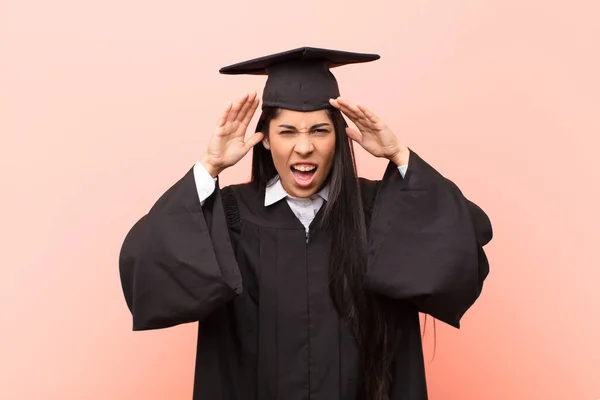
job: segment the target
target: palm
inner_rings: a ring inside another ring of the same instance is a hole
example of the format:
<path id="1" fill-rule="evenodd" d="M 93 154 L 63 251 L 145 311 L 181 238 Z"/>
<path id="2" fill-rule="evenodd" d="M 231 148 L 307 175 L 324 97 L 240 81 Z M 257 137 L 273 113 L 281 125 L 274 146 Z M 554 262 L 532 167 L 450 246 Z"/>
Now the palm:
<path id="1" fill-rule="evenodd" d="M 396 135 L 374 114 L 365 107 L 358 105 L 354 105 L 340 98 L 331 101 L 332 105 L 344 113 L 356 126 L 358 130 L 351 128 L 347 128 L 347 133 L 350 138 L 358 143 L 368 152 L 377 157 L 391 158 L 399 151 L 399 145 Z"/>
<path id="2" fill-rule="evenodd" d="M 245 137 L 248 126 L 255 112 L 258 105 L 258 99 L 255 94 L 250 95 L 246 95 L 234 103 L 229 105 L 217 123 L 217 127 L 209 143 L 206 154 L 212 165 L 217 165 L 221 168 L 226 168 L 235 164 L 245 156 L 250 149 L 262 139 L 262 133 L 256 133 L 246 140 Z"/>
<path id="3" fill-rule="evenodd" d="M 355 132 L 351 127 L 349 130 L 354 131 L 349 134 L 353 136 L 362 135 L 361 146 L 370 153 L 377 157 L 392 157 L 397 151 L 397 141 L 395 135 L 388 129 L 386 125 L 380 122 L 376 123 L 365 121 L 356 125 L 360 132 Z"/>

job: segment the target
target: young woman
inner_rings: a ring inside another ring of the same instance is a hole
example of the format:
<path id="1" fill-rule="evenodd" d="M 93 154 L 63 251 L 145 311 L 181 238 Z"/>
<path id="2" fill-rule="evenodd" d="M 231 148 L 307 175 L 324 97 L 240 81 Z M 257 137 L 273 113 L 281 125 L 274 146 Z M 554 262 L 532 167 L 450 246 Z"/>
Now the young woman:
<path id="1" fill-rule="evenodd" d="M 460 319 L 479 296 L 489 267 L 482 247 L 492 239 L 491 223 L 485 213 L 462 195 L 459 189 L 398 140 L 396 136 L 372 111 L 341 98 L 330 68 L 350 63 L 372 61 L 379 56 L 309 48 L 302 48 L 226 67 L 221 73 L 266 73 L 269 77 L 263 95 L 263 106 L 256 133 L 246 139 L 246 130 L 260 102 L 255 94 L 247 94 L 227 107 L 201 161 L 159 199 L 155 206 L 132 228 L 123 245 L 120 262 L 123 290 L 133 317 L 133 330 L 157 329 L 199 320 L 194 400 L 273 399 L 318 399 L 419 400 L 427 398 L 419 319 L 420 311 L 458 328 Z M 390 160 L 381 182 L 356 178 L 351 139 L 375 156 Z M 243 158 L 252 149 L 252 182 L 219 188 L 217 175 Z M 359 129 L 346 126 L 345 114 Z"/>

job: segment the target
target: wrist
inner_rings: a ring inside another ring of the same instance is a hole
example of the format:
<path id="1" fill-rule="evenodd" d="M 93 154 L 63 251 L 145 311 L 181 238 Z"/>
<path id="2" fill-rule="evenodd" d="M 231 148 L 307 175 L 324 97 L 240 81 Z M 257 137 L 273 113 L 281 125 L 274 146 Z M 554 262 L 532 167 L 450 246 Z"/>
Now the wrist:
<path id="1" fill-rule="evenodd" d="M 410 151 L 408 147 L 404 146 L 400 146 L 399 150 L 393 156 L 389 157 L 389 160 L 398 166 L 403 166 L 408 164 L 410 156 Z"/>
<path id="2" fill-rule="evenodd" d="M 200 162 L 207 171 L 213 178 L 217 178 L 217 177 L 224 169 L 213 162 L 206 156 L 204 156 L 200 161 Z"/>

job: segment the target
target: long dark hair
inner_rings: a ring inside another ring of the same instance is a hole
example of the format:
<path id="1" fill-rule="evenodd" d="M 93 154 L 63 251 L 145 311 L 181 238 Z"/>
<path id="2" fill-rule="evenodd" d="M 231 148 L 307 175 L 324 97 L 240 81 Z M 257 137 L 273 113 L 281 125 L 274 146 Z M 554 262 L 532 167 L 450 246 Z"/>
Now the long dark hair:
<path id="1" fill-rule="evenodd" d="M 330 254 L 329 279 L 330 294 L 337 311 L 348 322 L 356 341 L 362 365 L 364 390 L 368 400 L 387 400 L 391 381 L 391 370 L 393 358 L 399 339 L 400 334 L 385 299 L 363 289 L 363 282 L 366 269 L 367 231 L 352 144 L 345 131 L 347 124 L 339 110 L 331 108 L 326 110 L 333 123 L 336 137 L 335 151 L 331 170 L 327 179 L 329 186 L 329 192 L 322 219 L 323 226 L 331 230 L 332 237 Z M 277 172 L 270 153 L 261 143 L 253 147 L 252 170 L 252 182 L 262 188 L 266 187 L 269 180 L 276 176 Z M 278 115 L 280 109 L 265 107 L 258 122 L 256 132 L 262 132 L 268 137 L 270 121 Z"/>

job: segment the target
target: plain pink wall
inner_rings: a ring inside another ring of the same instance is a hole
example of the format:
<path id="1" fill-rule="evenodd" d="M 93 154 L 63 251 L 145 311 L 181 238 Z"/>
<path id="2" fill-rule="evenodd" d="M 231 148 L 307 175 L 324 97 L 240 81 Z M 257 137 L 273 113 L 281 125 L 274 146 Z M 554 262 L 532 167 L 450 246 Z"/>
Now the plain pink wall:
<path id="1" fill-rule="evenodd" d="M 2 265 L 0 279 L 0 399 L 191 399 L 196 325 L 188 325 L 162 331 L 133 333 L 118 276 L 117 259 L 122 239 L 132 224 L 200 157 L 216 120 L 227 101 L 248 90 L 261 90 L 265 78 L 220 76 L 217 71 L 223 65 L 303 45 L 381 53 L 380 61 L 335 70 L 344 95 L 371 106 L 395 131 L 401 139 L 452 180 L 491 215 L 496 237 L 487 248 L 492 270 L 480 300 L 465 317 L 461 331 L 437 323 L 437 354 L 427 369 L 432 400 L 600 399 L 600 273 L 598 229 L 600 196 L 597 154 L 600 130 L 600 5 L 597 1 L 485 0 L 429 1 L 185 1 L 67 1 L 0 0 L 0 144 Z M 379 178 L 386 163 L 359 152 L 362 175 Z M 240 182 L 248 177 L 248 158 L 224 174 L 224 182 Z M 425 348 L 427 360 L 433 355 L 432 329 L 427 330 Z"/>

